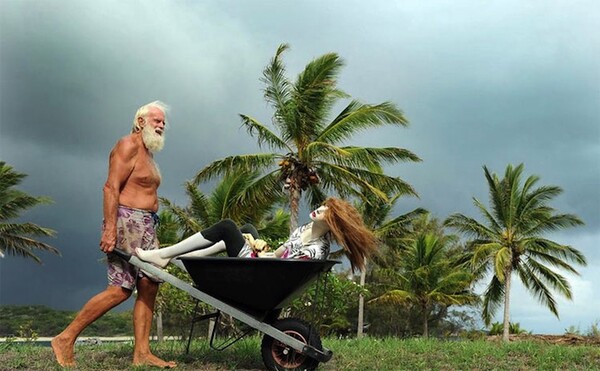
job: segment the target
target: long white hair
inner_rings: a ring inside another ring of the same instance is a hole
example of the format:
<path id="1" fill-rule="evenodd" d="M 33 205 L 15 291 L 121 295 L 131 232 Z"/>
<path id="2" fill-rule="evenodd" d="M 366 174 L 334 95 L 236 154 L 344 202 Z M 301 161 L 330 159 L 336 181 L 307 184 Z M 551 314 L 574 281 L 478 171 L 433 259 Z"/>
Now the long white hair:
<path id="1" fill-rule="evenodd" d="M 168 109 L 169 111 L 169 106 L 161 101 L 157 100 L 149 103 L 140 107 L 137 111 L 134 117 L 132 129 L 132 133 L 140 132 L 141 128 L 139 125 L 138 118 L 142 118 L 145 120 L 151 108 L 156 108 L 163 112 L 166 116 Z"/>

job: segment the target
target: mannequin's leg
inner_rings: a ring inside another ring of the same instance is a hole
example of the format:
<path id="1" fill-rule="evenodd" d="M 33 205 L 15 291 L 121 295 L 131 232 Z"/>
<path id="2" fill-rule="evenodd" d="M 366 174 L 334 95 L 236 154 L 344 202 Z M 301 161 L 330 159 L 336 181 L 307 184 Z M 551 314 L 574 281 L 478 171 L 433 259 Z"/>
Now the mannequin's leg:
<path id="1" fill-rule="evenodd" d="M 146 250 L 136 249 L 137 256 L 142 260 L 153 263 L 161 267 L 165 267 L 173 257 L 175 257 L 198 250 L 209 250 L 201 252 L 193 256 L 202 256 L 213 255 L 226 249 L 229 256 L 236 256 L 245 244 L 245 240 L 235 223 L 231 220 L 225 219 L 204 230 L 193 235 L 174 245 L 164 248 L 156 250 Z"/>
<path id="2" fill-rule="evenodd" d="M 141 260 L 153 263 L 161 267 L 165 267 L 169 262 L 171 258 L 200 249 L 204 249 L 212 247 L 216 242 L 206 239 L 200 231 L 176 244 L 165 248 L 153 250 L 144 250 L 137 248 L 136 250 L 136 254 Z"/>

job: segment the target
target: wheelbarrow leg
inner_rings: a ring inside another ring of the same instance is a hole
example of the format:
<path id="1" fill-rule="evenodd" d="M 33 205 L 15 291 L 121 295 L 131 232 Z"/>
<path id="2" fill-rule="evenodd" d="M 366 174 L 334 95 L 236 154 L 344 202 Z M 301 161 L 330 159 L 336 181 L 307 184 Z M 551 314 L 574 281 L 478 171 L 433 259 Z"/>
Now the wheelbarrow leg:
<path id="1" fill-rule="evenodd" d="M 196 299 L 196 304 L 193 312 L 190 329 L 187 345 L 186 350 L 186 355 L 189 354 L 189 350 L 192 338 L 194 327 L 196 320 L 196 316 L 199 304 L 199 300 Z"/>
<path id="2" fill-rule="evenodd" d="M 217 312 L 202 315 L 198 316 L 198 309 L 200 302 L 200 300 L 196 299 L 196 303 L 192 316 L 189 336 L 188 339 L 186 350 L 186 355 L 189 354 L 189 350 L 193 334 L 194 327 L 196 322 L 202 321 L 207 319 L 216 318 L 217 318 L 217 321 L 220 315 L 220 311 L 215 311 Z M 214 330 L 213 333 L 214 335 Z"/>

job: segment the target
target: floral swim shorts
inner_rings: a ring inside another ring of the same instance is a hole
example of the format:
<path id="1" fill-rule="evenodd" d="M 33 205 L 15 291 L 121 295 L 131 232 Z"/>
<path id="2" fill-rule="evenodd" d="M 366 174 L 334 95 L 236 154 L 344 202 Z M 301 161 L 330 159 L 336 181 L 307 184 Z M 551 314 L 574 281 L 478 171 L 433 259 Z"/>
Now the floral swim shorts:
<path id="1" fill-rule="evenodd" d="M 135 249 L 140 248 L 144 250 L 151 250 L 159 248 L 159 244 L 156 234 L 156 229 L 158 225 L 158 217 L 156 213 L 150 211 L 132 208 L 119 205 L 117 215 L 117 238 L 116 247 L 130 254 L 135 254 Z M 108 281 L 110 286 L 119 286 L 131 290 L 135 289 L 137 279 L 145 276 L 157 283 L 164 282 L 138 268 L 114 254 L 108 254 Z"/>

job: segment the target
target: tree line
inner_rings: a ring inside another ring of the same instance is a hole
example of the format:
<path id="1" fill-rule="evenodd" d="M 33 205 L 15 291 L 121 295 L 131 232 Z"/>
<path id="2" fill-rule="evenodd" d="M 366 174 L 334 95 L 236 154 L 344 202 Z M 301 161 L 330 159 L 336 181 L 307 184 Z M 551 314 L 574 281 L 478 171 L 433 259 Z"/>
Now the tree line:
<path id="1" fill-rule="evenodd" d="M 4 305 L 0 307 L 0 337 L 19 337 L 29 339 L 54 336 L 62 331 L 74 318 L 76 313 L 71 311 L 56 310 L 42 305 L 21 306 L 13 305 Z M 82 336 L 131 336 L 133 329 L 131 318 L 131 311 L 125 311 L 123 312 L 110 312 L 88 327 L 82 334 Z"/>

